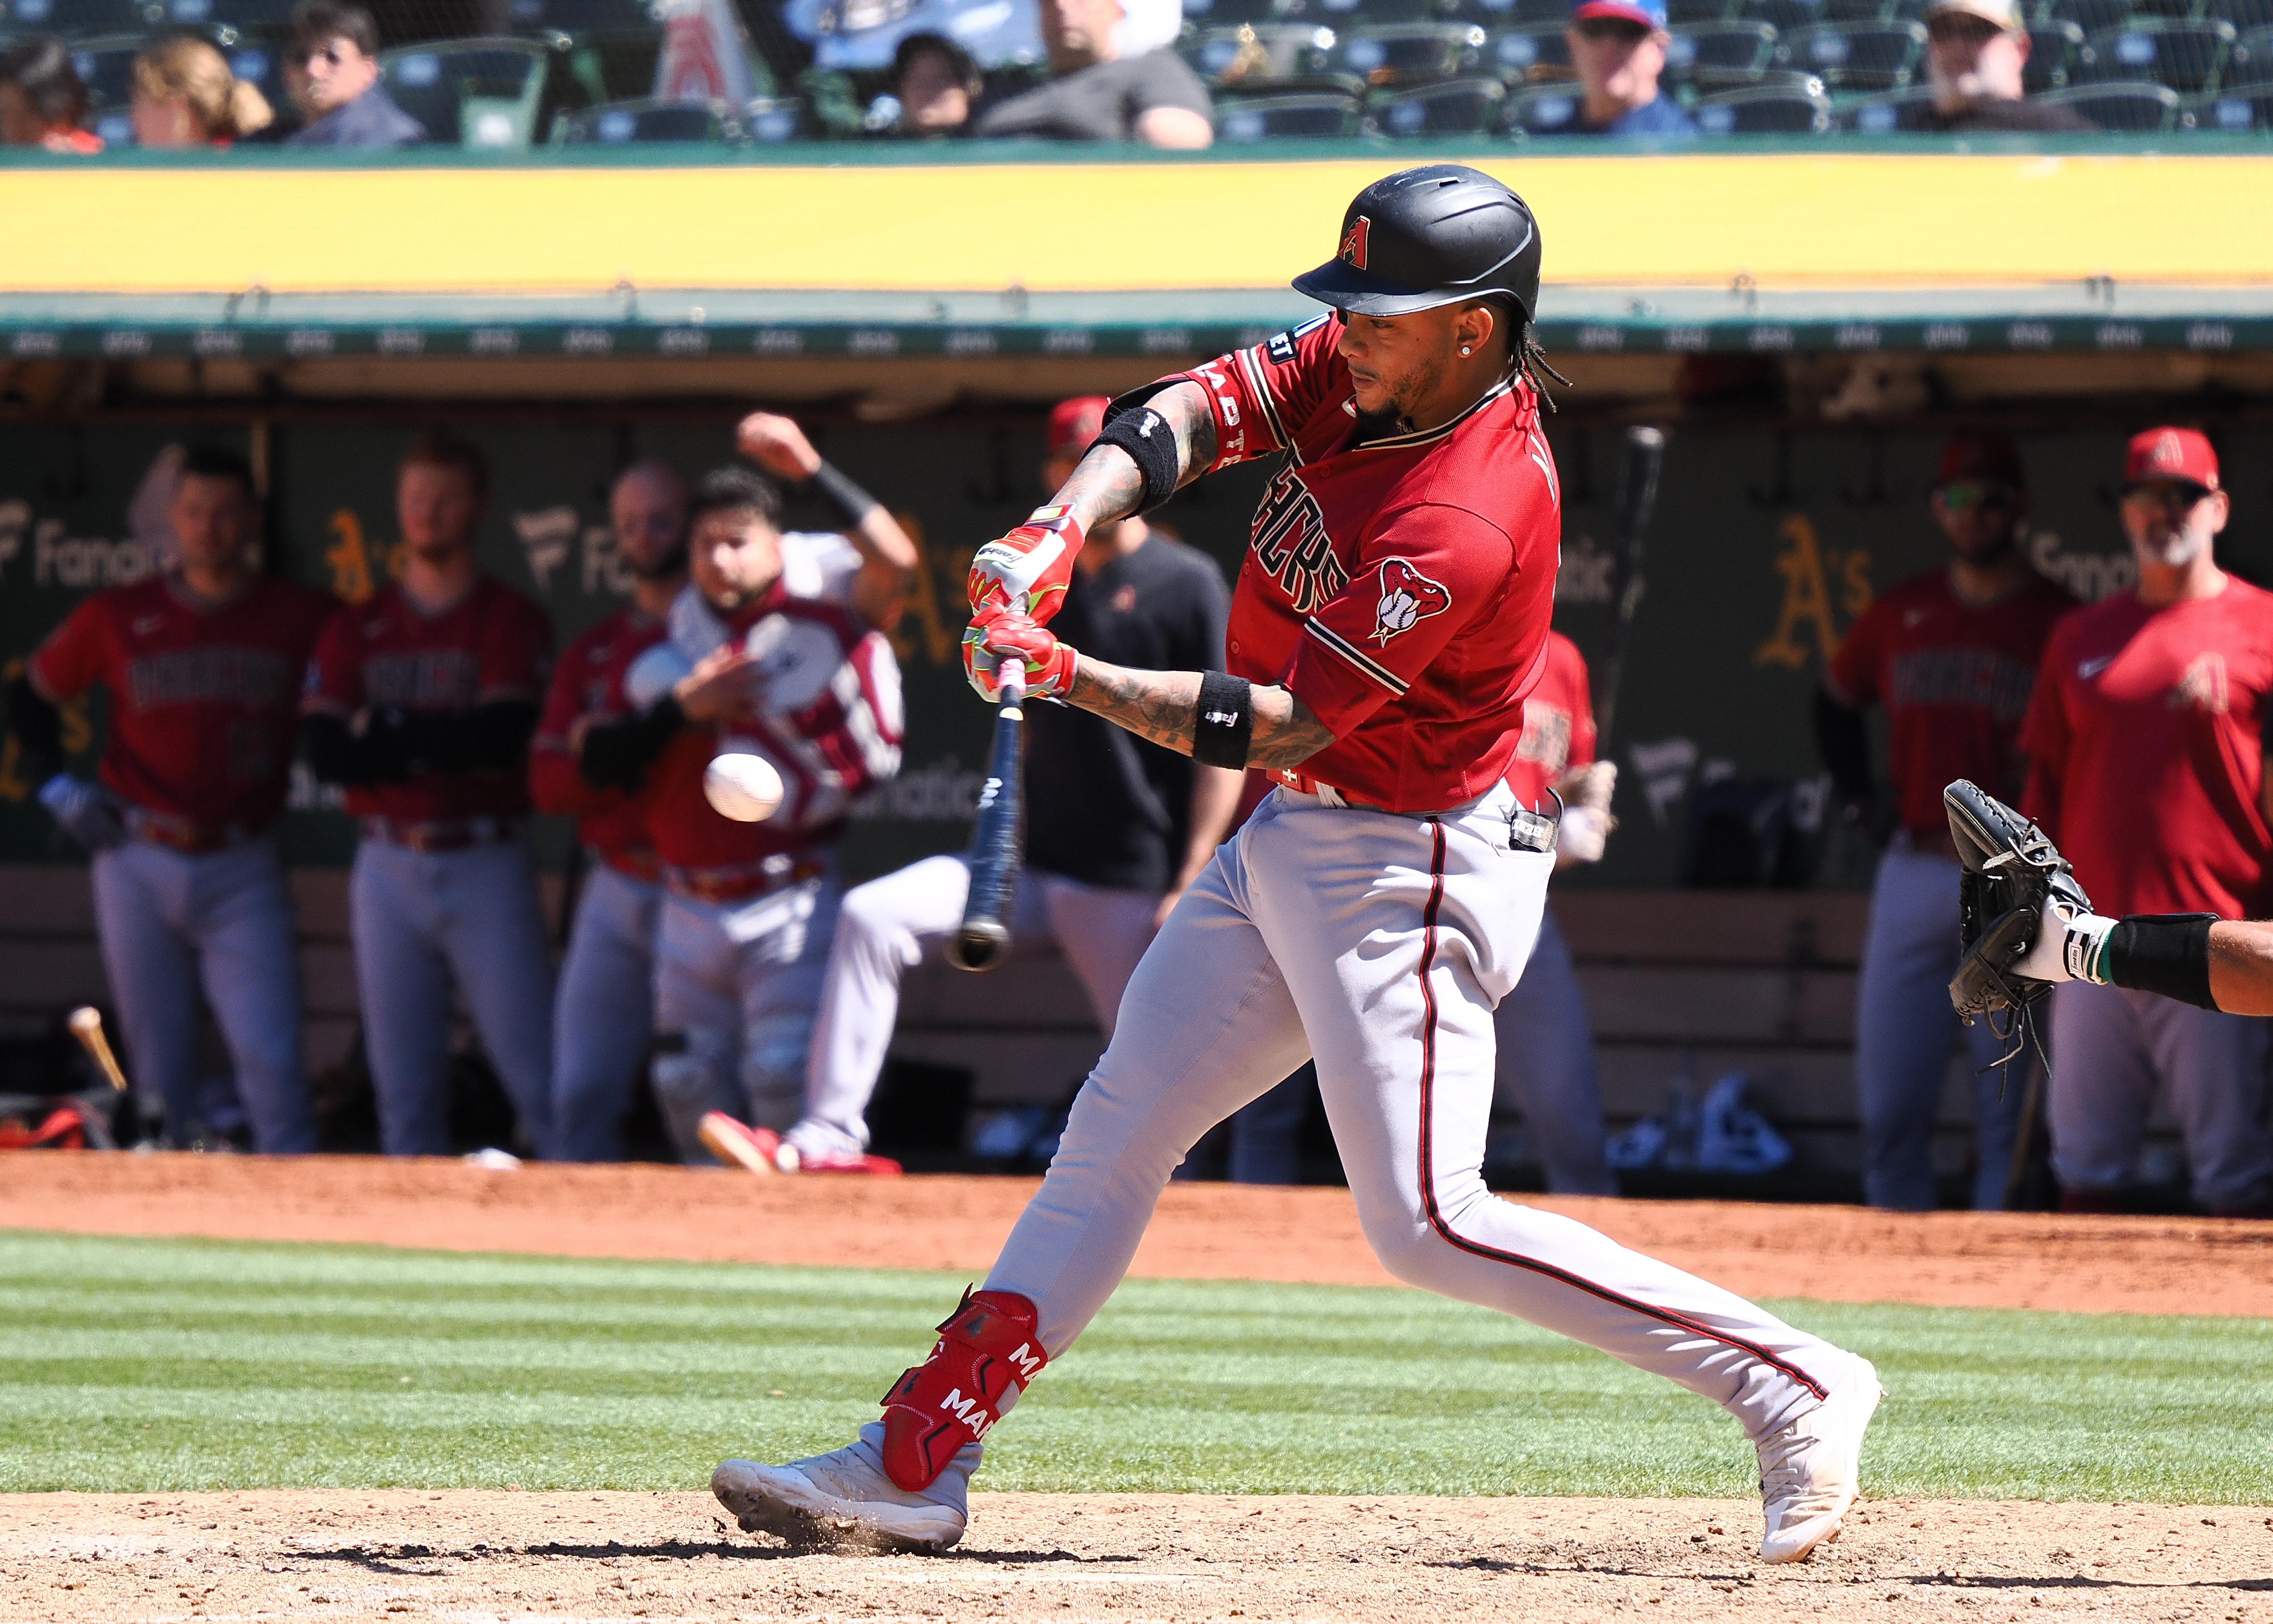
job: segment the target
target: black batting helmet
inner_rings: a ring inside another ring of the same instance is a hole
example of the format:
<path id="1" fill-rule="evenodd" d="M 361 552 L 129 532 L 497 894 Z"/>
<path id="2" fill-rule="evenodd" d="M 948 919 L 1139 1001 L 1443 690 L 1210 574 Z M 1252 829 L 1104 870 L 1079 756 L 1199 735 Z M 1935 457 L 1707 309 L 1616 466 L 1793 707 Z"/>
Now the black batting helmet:
<path id="1" fill-rule="evenodd" d="M 1347 209 L 1336 258 L 1293 281 L 1296 291 L 1353 314 L 1394 316 L 1497 295 L 1514 300 L 1527 320 L 1536 315 L 1542 245 L 1537 223 L 1525 201 L 1504 184 L 1474 169 L 1450 163 L 1407 169 L 1373 183 L 1360 192 Z"/>

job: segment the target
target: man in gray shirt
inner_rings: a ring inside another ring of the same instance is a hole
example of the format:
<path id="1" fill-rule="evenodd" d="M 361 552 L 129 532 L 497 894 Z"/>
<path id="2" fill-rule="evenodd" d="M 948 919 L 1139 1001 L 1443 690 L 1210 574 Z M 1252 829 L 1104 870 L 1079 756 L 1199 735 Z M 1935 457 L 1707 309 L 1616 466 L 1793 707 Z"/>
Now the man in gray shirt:
<path id="1" fill-rule="evenodd" d="M 985 111 L 975 131 L 980 138 L 1019 138 L 1085 140 L 1140 140 L 1159 148 L 1197 149 L 1212 144 L 1212 102 L 1201 80 L 1172 50 L 1154 48 L 1123 56 L 1127 16 L 1121 0 L 1039 0 L 1040 26 L 1054 76 L 1050 82 Z"/>

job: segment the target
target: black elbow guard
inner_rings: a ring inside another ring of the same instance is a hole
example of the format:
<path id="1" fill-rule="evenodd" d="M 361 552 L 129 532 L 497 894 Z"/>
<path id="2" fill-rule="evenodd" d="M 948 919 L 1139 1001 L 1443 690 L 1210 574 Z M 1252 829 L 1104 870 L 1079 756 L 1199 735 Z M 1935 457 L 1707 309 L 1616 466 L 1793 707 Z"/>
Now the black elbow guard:
<path id="1" fill-rule="evenodd" d="M 1163 414 L 1148 405 L 1137 405 L 1109 417 L 1095 444 L 1114 446 L 1126 452 L 1136 464 L 1142 480 L 1142 493 L 1136 513 L 1140 514 L 1157 508 L 1175 494 L 1181 472 L 1181 456 L 1174 429 Z"/>

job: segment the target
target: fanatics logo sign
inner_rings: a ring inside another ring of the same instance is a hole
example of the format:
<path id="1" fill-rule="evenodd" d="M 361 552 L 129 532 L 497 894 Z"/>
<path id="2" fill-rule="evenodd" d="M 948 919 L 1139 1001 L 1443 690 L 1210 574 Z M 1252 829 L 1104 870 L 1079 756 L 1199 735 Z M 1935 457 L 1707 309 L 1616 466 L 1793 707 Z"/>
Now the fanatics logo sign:
<path id="1" fill-rule="evenodd" d="M 1345 229 L 1336 257 L 1360 270 L 1367 269 L 1370 222 L 1369 217 L 1359 215 L 1353 219 Z"/>

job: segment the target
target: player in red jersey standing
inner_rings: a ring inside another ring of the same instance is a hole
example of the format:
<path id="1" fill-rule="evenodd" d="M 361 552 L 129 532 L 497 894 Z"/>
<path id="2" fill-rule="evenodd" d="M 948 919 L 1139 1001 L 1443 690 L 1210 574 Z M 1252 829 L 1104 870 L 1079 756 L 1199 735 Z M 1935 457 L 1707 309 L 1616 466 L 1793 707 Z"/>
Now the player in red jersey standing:
<path id="1" fill-rule="evenodd" d="M 1337 257 L 1294 283 L 1335 313 L 1125 397 L 1056 501 L 975 558 L 965 664 L 985 695 L 1001 657 L 1024 662 L 1030 695 L 1070 703 L 1204 763 L 1273 771 L 1280 784 L 1182 896 L 1129 982 L 1110 1046 L 1078 1095 L 1052 1169 L 981 1289 L 948 1319 L 928 1357 L 892 1385 L 882 1417 L 844 1448 L 781 1467 L 724 1462 L 713 1488 L 743 1523 L 801 1537 L 847 1528 L 881 1541 L 941 1547 L 961 1538 L 981 1440 L 1049 1360 L 1061 1357 L 1121 1281 L 1167 1179 L 1204 1132 L 1311 1058 L 1369 1243 L 1399 1278 L 1558 1330 L 1714 1399 L 1737 1418 L 1759 1453 L 1769 1560 L 1794 1560 L 1834 1533 L 1855 1492 L 1860 1439 L 1881 1392 L 1871 1365 L 1729 1293 L 1559 1218 L 1491 1197 L 1479 1173 L 1493 1090 L 1493 1012 L 1530 954 L 1552 865 L 1552 826 L 1519 819 L 1504 782 L 1545 657 L 1559 538 L 1558 492 L 1533 374 L 1540 234 L 1526 204 L 1477 170 L 1437 164 L 1393 175 L 1362 191 L 1346 214 Z M 1132 670 L 1084 658 L 1045 628 L 1088 528 L 1149 508 L 1210 470 L 1269 455 L 1279 462 L 1254 522 L 1229 620 L 1228 673 Z"/>
<path id="2" fill-rule="evenodd" d="M 2231 513 L 2213 447 L 2195 431 L 2164 427 L 2138 435 L 2128 447 L 2121 518 L 2139 567 L 2138 586 L 2071 616 L 2052 634 L 2022 741 L 2032 759 L 2025 808 L 2066 853 L 2096 910 L 2111 916 L 2199 912 L 2239 918 L 2273 908 L 2267 864 L 2273 849 L 2273 784 L 2266 773 L 2263 738 L 2273 687 L 2273 596 L 2218 569 L 2210 545 Z M 2195 1200 L 2216 1214 L 2262 1215 L 2273 1211 L 2273 1143 L 2266 1124 L 2265 1021 L 2172 1002 L 2142 990 L 2080 981 L 2052 996 L 2053 1064 L 2048 1099 L 2053 1168 L 2070 1210 L 2115 1209 L 2134 1170 L 2144 1120 L 2157 1086 L 2166 1090 L 2183 1132 Z"/>
<path id="3" fill-rule="evenodd" d="M 319 644 L 304 704 L 304 751 L 319 778 L 347 787 L 347 808 L 362 824 L 350 883 L 350 929 L 383 1148 L 388 1154 L 442 1154 L 450 1151 L 446 1034 L 454 977 L 531 1147 L 549 1154 L 552 977 L 544 924 L 521 827 L 529 810 L 527 754 L 550 669 L 551 628 L 542 608 L 476 567 L 473 543 L 488 501 L 488 461 L 477 447 L 438 432 L 414 443 L 398 470 L 397 505 L 406 558 L 400 579 L 336 615 Z"/>
<path id="4" fill-rule="evenodd" d="M 1873 1206 L 1924 1212 L 1936 1204 L 1931 1145 L 1958 1026 L 1945 988 L 1957 965 L 1959 866 L 1942 801 L 1942 787 L 1961 778 L 2017 797 L 2024 768 L 2017 741 L 2046 639 L 2076 600 L 2034 569 L 2017 545 L 2028 512 L 2025 470 L 2016 448 L 2000 435 L 1958 434 L 1941 452 L 1930 506 L 1954 553 L 1950 564 L 1890 588 L 1852 626 L 1826 673 L 1814 712 L 1819 744 L 1838 793 L 1857 822 L 1878 816 L 1863 709 L 1879 703 L 1887 711 L 1894 832 L 1878 867 L 1857 991 L 1856 1071 L 1864 1132 L 1865 1197 Z M 2024 1095 L 2020 1060 L 2009 1076 L 1995 1064 L 2007 1049 L 1984 1023 L 1965 1028 L 1976 1117 L 1975 1208 L 2003 1207 Z"/>
<path id="5" fill-rule="evenodd" d="M 195 1039 L 200 982 L 221 1028 L 258 1151 L 283 1154 L 316 1148 L 300 1057 L 301 1021 L 292 908 L 273 831 L 284 808 L 301 678 L 319 631 L 337 605 L 329 596 L 259 573 L 251 555 L 260 516 L 250 466 L 233 454 L 199 450 L 187 455 L 169 516 L 182 551 L 177 570 L 89 596 L 34 654 L 9 694 L 10 719 L 43 805 L 90 851 L 100 942 L 129 1060 L 139 1086 L 162 1100 L 169 1139 L 188 1145 L 201 1115 Z M 110 694 L 109 733 L 95 785 L 63 774 L 57 705 L 100 682 Z"/>
<path id="6" fill-rule="evenodd" d="M 1501 1001 L 1495 1014 L 1498 1096 L 1519 1102 L 1551 1193 L 1616 1195 L 1619 1191 L 1605 1161 L 1605 1132 L 1596 1053 L 1588 1010 L 1553 907 L 1543 908 L 1538 937 L 1515 988 Z M 1549 630 L 1540 680 L 1522 703 L 1523 727 L 1506 780 L 1519 806 L 1551 811 L 1563 808 L 1557 831 L 1556 869 L 1599 861 L 1606 847 L 1616 765 L 1595 760 L 1595 730 L 1585 658 L 1569 637 Z"/>

